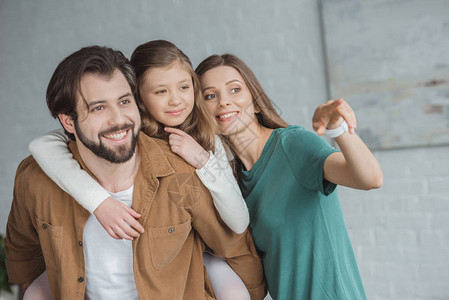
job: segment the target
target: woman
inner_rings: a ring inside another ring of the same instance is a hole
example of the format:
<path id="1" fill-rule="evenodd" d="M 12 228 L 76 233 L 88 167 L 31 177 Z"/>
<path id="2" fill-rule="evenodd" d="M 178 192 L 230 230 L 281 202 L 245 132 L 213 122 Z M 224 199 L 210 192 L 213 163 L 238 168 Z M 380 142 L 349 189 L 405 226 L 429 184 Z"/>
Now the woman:
<path id="1" fill-rule="evenodd" d="M 358 189 L 368 190 L 382 186 L 382 172 L 375 158 L 359 137 L 355 134 L 356 118 L 350 106 L 343 100 L 330 101 L 318 107 L 313 118 L 313 128 L 320 136 L 326 133 L 336 141 L 342 152 L 337 151 L 317 135 L 299 126 L 288 126 L 277 113 L 253 73 L 246 64 L 235 56 L 227 54 L 222 56 L 214 55 L 203 61 L 196 70 L 201 82 L 203 96 L 207 109 L 217 122 L 219 131 L 226 139 L 235 157 L 233 164 L 244 197 L 250 212 L 250 222 L 255 243 L 262 256 L 269 291 L 273 299 L 362 299 L 366 298 L 355 258 L 346 228 L 339 200 L 335 188 L 337 184 Z"/>

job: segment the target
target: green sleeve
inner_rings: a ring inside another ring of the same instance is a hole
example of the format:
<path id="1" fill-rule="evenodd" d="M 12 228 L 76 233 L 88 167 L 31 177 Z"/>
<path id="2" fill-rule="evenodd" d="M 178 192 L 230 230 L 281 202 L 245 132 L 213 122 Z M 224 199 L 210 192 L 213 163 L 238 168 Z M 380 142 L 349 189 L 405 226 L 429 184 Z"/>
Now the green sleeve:
<path id="1" fill-rule="evenodd" d="M 319 191 L 324 195 L 328 195 L 334 191 L 336 185 L 324 179 L 323 172 L 324 163 L 329 155 L 337 151 L 324 140 L 315 133 L 311 132 L 300 126 L 290 126 L 282 131 L 281 145 L 292 170 L 299 184 L 307 189 Z"/>

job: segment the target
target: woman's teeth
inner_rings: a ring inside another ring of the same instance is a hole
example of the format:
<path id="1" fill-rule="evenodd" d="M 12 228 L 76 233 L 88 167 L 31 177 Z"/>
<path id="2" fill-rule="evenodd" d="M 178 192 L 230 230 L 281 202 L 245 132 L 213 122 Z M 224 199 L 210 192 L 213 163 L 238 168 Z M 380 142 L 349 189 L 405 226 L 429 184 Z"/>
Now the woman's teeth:
<path id="1" fill-rule="evenodd" d="M 237 112 L 232 112 L 230 113 L 225 114 L 223 115 L 219 115 L 219 118 L 228 118 L 232 116 L 237 114 Z"/>

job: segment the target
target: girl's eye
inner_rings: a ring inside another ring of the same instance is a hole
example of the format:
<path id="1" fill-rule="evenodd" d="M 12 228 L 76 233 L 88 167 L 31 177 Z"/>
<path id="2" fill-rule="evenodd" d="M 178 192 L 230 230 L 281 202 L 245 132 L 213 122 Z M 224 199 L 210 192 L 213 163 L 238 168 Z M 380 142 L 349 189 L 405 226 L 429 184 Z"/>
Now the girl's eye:
<path id="1" fill-rule="evenodd" d="M 181 90 L 185 90 L 189 88 L 189 86 L 187 85 L 183 85 L 185 86 L 181 86 L 180 89 Z"/>
<path id="2" fill-rule="evenodd" d="M 217 97 L 216 96 L 215 94 L 209 94 L 205 96 L 205 100 L 211 100 Z"/>
<path id="3" fill-rule="evenodd" d="M 104 109 L 104 106 L 95 106 L 97 107 L 93 107 L 91 111 L 93 112 L 98 111 L 100 111 Z"/>
<path id="4" fill-rule="evenodd" d="M 165 88 L 164 90 L 160 90 L 156 91 L 155 95 L 156 94 L 162 94 L 166 92 Z"/>
<path id="5" fill-rule="evenodd" d="M 242 88 L 237 88 L 239 87 L 231 89 L 231 93 L 238 93 L 241 89 Z"/>

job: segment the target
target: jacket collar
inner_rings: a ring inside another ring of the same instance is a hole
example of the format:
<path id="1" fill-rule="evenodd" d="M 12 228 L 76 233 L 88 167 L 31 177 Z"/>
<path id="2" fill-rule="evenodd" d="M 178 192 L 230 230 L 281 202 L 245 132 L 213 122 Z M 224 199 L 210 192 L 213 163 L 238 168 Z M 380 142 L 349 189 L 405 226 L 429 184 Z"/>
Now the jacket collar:
<path id="1" fill-rule="evenodd" d="M 141 168 L 141 169 L 145 178 L 152 175 L 155 177 L 162 177 L 170 175 L 176 172 L 175 170 L 169 161 L 166 155 L 156 141 L 156 138 L 152 138 L 141 132 L 139 135 L 138 146 L 138 150 L 141 157 L 141 164 L 146 166 L 149 168 Z M 152 174 L 147 174 L 148 170 L 152 170 Z"/>

